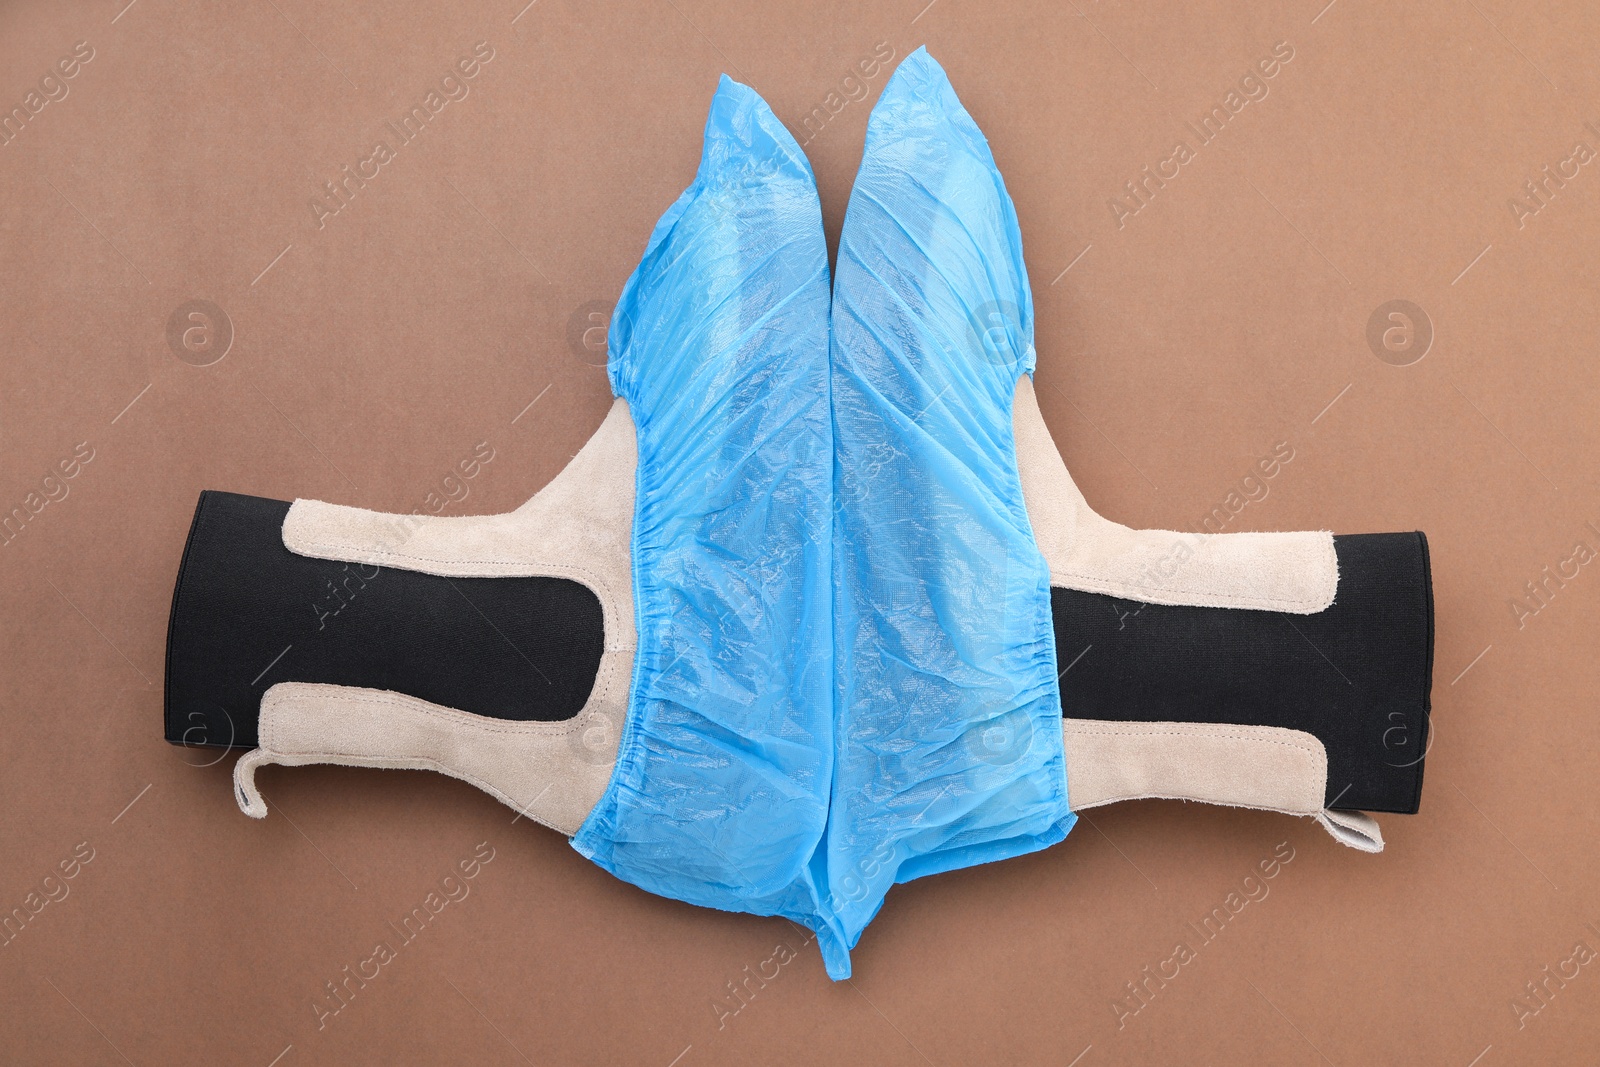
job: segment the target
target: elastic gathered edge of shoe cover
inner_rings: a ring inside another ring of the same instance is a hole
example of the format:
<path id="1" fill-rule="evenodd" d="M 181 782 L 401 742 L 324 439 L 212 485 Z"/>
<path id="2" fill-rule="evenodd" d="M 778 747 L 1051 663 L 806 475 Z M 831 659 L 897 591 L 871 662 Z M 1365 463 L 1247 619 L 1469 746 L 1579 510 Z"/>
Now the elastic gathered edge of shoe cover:
<path id="1" fill-rule="evenodd" d="M 611 326 L 609 372 L 614 392 L 629 403 L 639 444 L 632 558 L 639 641 L 627 716 L 609 788 L 572 842 L 575 848 L 615 875 L 659 895 L 730 911 L 785 915 L 814 928 L 826 928 L 809 864 L 825 831 L 832 763 L 830 599 L 832 439 L 827 370 L 829 277 L 813 172 L 797 144 L 754 91 L 723 77 L 709 113 L 697 178 L 658 222 L 638 268 L 622 291 Z"/>
<path id="2" fill-rule="evenodd" d="M 1015 212 L 985 140 L 934 60 L 921 48 L 902 63 L 871 113 L 864 155 L 843 225 L 832 304 L 831 380 L 835 438 L 835 764 L 827 847 L 830 897 L 852 948 L 892 883 L 1030 852 L 1060 841 L 1076 821 L 1068 807 L 1048 568 L 1033 538 L 1022 495 L 1012 436 L 1012 400 L 1017 379 L 1034 368 L 1032 305 Z M 849 960 L 836 953 L 826 960 L 834 977 L 849 973 Z"/>

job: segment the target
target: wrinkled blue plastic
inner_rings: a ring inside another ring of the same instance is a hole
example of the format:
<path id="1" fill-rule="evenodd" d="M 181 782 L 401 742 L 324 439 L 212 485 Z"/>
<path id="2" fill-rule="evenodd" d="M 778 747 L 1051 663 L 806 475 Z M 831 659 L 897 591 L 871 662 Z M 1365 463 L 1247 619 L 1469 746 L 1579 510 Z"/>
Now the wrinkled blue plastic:
<path id="1" fill-rule="evenodd" d="M 873 110 L 841 237 L 832 304 L 832 401 L 835 431 L 835 776 L 827 844 L 830 888 L 850 946 L 878 909 L 891 883 L 1038 850 L 1063 838 L 1075 820 L 1068 808 L 1048 569 L 1032 535 L 1016 466 L 1011 414 L 1015 384 L 1034 367 L 1032 306 L 1016 216 L 985 139 L 958 100 L 940 66 L 920 48 L 900 65 Z M 831 974 L 848 973 L 848 960 L 828 959 Z"/>
<path id="2" fill-rule="evenodd" d="M 918 49 L 891 78 L 869 121 L 866 149 L 843 228 L 832 306 L 814 177 L 798 146 L 754 92 L 724 77 L 711 110 L 699 175 L 659 223 L 612 319 L 610 377 L 637 422 L 639 453 L 633 556 L 639 642 L 629 710 L 611 785 L 572 843 L 603 867 L 654 893 L 726 910 L 785 915 L 815 930 L 830 976 L 849 977 L 849 952 L 895 882 L 1033 851 L 1060 840 L 1070 828 L 1047 565 L 1033 542 L 1011 441 L 1015 381 L 1033 369 L 1032 309 L 1015 214 L 986 143 L 934 60 Z"/>
<path id="3" fill-rule="evenodd" d="M 658 222 L 639 266 L 623 290 L 609 330 L 609 372 L 614 392 L 628 402 L 637 428 L 638 460 L 632 553 L 638 641 L 629 710 L 610 787 L 572 842 L 578 850 L 628 882 L 665 896 L 726 910 L 787 915 L 814 927 L 816 890 L 808 866 L 826 825 L 832 759 L 830 606 L 832 453 L 827 364 L 828 267 L 814 176 L 800 148 L 756 93 L 724 76 L 711 106 L 697 178 Z"/>

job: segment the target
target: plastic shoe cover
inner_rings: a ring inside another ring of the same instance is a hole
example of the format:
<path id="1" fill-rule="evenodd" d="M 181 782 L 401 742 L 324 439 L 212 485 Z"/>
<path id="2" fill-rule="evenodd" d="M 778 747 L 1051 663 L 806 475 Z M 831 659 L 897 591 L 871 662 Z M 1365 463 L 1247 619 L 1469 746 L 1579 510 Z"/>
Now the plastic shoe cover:
<path id="1" fill-rule="evenodd" d="M 864 156 L 843 225 L 832 308 L 832 401 L 835 435 L 835 780 L 826 848 L 830 895 L 852 947 L 892 883 L 1030 852 L 1062 840 L 1075 820 L 1068 807 L 1048 567 L 1036 544 L 1023 500 L 1012 437 L 1012 401 L 1018 377 L 1033 371 L 1032 307 L 1015 213 L 984 137 L 960 103 L 940 66 L 920 48 L 895 72 L 870 116 Z M 822 944 L 830 975 L 848 976 L 848 958 Z"/>
<path id="2" fill-rule="evenodd" d="M 784 915 L 817 927 L 816 893 L 808 866 L 825 831 L 832 761 L 830 600 L 832 436 L 828 397 L 828 268 L 814 176 L 798 145 L 755 92 L 723 76 L 706 125 L 702 159 L 696 179 L 661 219 L 620 299 L 611 328 L 609 374 L 616 395 L 627 401 L 637 426 L 638 458 L 632 550 L 638 645 L 627 717 L 610 786 L 573 840 L 573 847 L 619 877 L 661 895 L 723 910 Z"/>

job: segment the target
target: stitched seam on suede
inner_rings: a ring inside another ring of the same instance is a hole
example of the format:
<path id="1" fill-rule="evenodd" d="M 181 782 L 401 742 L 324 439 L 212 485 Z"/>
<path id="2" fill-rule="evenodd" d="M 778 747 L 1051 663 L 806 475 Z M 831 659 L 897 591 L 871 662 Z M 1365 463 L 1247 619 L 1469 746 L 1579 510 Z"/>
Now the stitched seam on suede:
<path id="1" fill-rule="evenodd" d="M 274 728 L 278 716 L 263 716 L 263 756 L 262 763 L 272 762 L 270 756 L 358 761 L 352 765 L 397 769 L 431 769 L 466 782 L 519 811 L 532 820 L 568 836 L 575 832 L 538 816 L 530 807 L 528 811 L 497 788 L 469 773 L 450 768 L 429 757 L 403 756 L 376 756 L 337 751 L 284 748 L 279 742 Z M 375 704 L 406 708 L 415 706 L 417 698 L 401 699 L 374 697 L 360 697 L 324 692 L 314 698 L 334 703 Z M 419 710 L 437 717 L 451 718 L 467 714 L 437 706 L 423 706 Z M 484 732 L 502 734 L 520 733 L 538 740 L 539 736 L 531 731 L 508 728 L 483 727 Z M 569 730 L 550 730 L 545 736 L 551 739 L 575 732 L 578 724 L 590 715 L 580 713 Z M 291 709 L 295 698 L 273 701 L 275 710 L 286 705 Z M 530 723 L 509 725 L 549 726 L 554 724 Z"/>
<path id="2" fill-rule="evenodd" d="M 1283 807 L 1271 807 L 1254 804 L 1237 803 L 1193 796 L 1165 793 L 1128 793 L 1096 801 L 1095 806 L 1137 799 L 1154 799 L 1192 801 L 1220 806 L 1246 808 L 1252 810 L 1261 810 L 1306 817 L 1316 817 L 1321 810 L 1320 808 L 1305 810 Z"/>
<path id="3" fill-rule="evenodd" d="M 1079 736 L 1146 737 L 1170 737 L 1236 740 L 1287 747 L 1307 757 L 1303 765 L 1306 770 L 1314 771 L 1321 762 L 1315 749 L 1306 744 L 1281 740 L 1234 734 L 1191 733 L 1171 731 L 1149 732 L 1122 731 L 1111 729 L 1073 731 Z M 1165 799 L 1188 800 L 1299 815 L 1313 815 L 1322 810 L 1320 797 L 1314 802 L 1316 807 L 1308 809 L 1231 803 L 1195 793 L 1187 794 L 1140 792 L 1128 792 L 1094 800 L 1094 806 L 1136 799 Z"/>
<path id="4" fill-rule="evenodd" d="M 1077 736 L 1142 737 L 1173 737 L 1191 739 L 1239 740 L 1259 744 L 1277 745 L 1294 749 L 1314 757 L 1318 753 L 1316 749 L 1305 743 L 1266 738 L 1242 734 L 1220 734 L 1193 732 L 1120 730 L 1110 729 L 1085 729 L 1066 727 L 1070 732 Z"/>
<path id="5" fill-rule="evenodd" d="M 595 717 L 595 707 L 609 701 L 623 665 L 607 661 L 613 656 L 624 652 L 633 653 L 634 649 L 604 650 L 590 698 L 575 716 L 563 723 L 564 729 L 555 729 L 556 723 L 530 722 L 506 722 L 506 728 L 485 727 L 485 732 L 559 737 L 575 733 Z M 322 683 L 290 683 L 298 686 L 315 687 L 315 699 L 337 702 L 364 704 L 375 703 L 398 707 L 417 707 L 426 712 L 460 716 L 456 721 L 474 729 L 477 719 L 464 712 L 401 695 L 401 699 L 350 695 L 321 688 Z M 313 693 L 302 691 L 286 698 L 265 697 L 262 704 L 259 739 L 263 747 L 273 751 L 281 751 L 276 733 L 272 728 L 277 719 L 267 712 L 298 700 L 313 699 Z M 623 714 L 625 722 L 628 709 L 624 707 Z M 548 728 L 540 732 L 535 727 Z"/>
<path id="6" fill-rule="evenodd" d="M 272 701 L 272 711 L 293 710 L 295 704 L 305 701 L 386 706 L 417 711 L 428 717 L 444 719 L 473 731 L 490 734 L 521 735 L 537 739 L 541 737 L 562 737 L 578 732 L 593 715 L 587 710 L 565 723 L 523 722 L 506 722 L 501 726 L 483 725 L 467 713 L 420 701 L 415 698 L 399 699 L 388 697 L 350 695 L 319 690 L 315 692 L 302 692 Z M 312 755 L 320 753 L 309 749 L 291 749 L 282 746 L 276 730 L 278 716 L 266 717 L 265 747 L 280 755 Z"/>
<path id="7" fill-rule="evenodd" d="M 1094 588 L 1087 588 L 1082 590 L 1122 596 L 1126 599 L 1139 600 L 1138 595 L 1126 595 L 1127 589 L 1142 593 L 1167 593 L 1175 595 L 1203 596 L 1215 601 L 1222 601 L 1231 604 L 1243 604 L 1264 603 L 1310 606 L 1324 602 L 1321 598 L 1280 598 L 1264 596 L 1252 596 L 1167 587 L 1131 586 L 1067 571 L 1062 577 L 1076 580 Z M 1067 589 L 1080 588 L 1053 580 L 1051 584 Z M 1192 606 L 1187 604 L 1171 606 Z"/>
<path id="8" fill-rule="evenodd" d="M 610 643 L 622 635 L 622 622 L 634 622 L 631 618 L 624 620 L 624 613 L 618 606 L 621 600 L 610 581 L 605 580 L 596 572 L 584 566 L 573 564 L 553 564 L 536 561 L 526 565 L 543 566 L 552 571 L 567 571 L 571 574 L 554 573 L 545 575 L 552 577 L 576 576 L 587 579 L 586 584 L 601 602 L 606 642 L 603 646 L 603 653 L 626 653 L 631 655 L 637 652 L 637 624 L 632 629 L 635 640 L 629 643 Z M 576 722 L 590 716 L 597 705 L 611 699 L 616 681 L 616 670 L 602 661 L 590 698 L 571 721 Z M 380 554 L 387 559 L 396 559 L 420 563 L 519 566 L 502 560 L 477 560 L 439 559 L 389 551 Z M 298 541 L 302 547 L 347 552 L 351 546 L 321 541 Z M 633 601 L 630 574 L 628 603 Z"/>
<path id="9" fill-rule="evenodd" d="M 304 547 L 346 551 L 372 558 L 381 556 L 387 560 L 401 560 L 420 563 L 439 564 L 480 565 L 511 568 L 536 567 L 542 566 L 586 575 L 599 579 L 596 573 L 579 565 L 560 563 L 553 564 L 542 560 L 515 561 L 503 559 L 462 559 L 458 557 L 428 557 L 386 550 L 368 552 L 345 543 L 318 541 L 302 541 Z M 608 589 L 611 583 L 601 581 Z M 469 577 L 465 575 L 454 575 L 458 577 Z"/>
<path id="10" fill-rule="evenodd" d="M 620 655 L 621 651 L 603 653 L 601 666 L 596 677 L 596 690 L 600 690 L 603 684 L 603 694 L 598 695 L 595 691 L 591 691 L 591 697 L 573 720 L 574 728 L 577 722 L 593 718 L 594 714 L 593 709 L 602 702 L 610 703 L 613 687 L 625 669 L 631 677 L 633 650 L 628 648 L 629 662 L 624 665 L 606 661 L 608 656 Z M 622 727 L 626 722 L 628 709 L 624 707 L 622 713 L 622 724 L 618 726 L 619 750 Z"/>
<path id="11" fill-rule="evenodd" d="M 577 564 L 553 563 L 541 560 L 519 561 L 427 557 L 385 550 L 375 553 L 369 553 L 345 543 L 296 540 L 300 547 L 321 549 L 363 556 L 363 562 L 375 562 L 380 556 L 384 562 L 400 561 L 420 564 L 490 566 L 516 569 L 519 573 L 514 575 L 489 575 L 485 577 L 532 576 L 561 577 L 579 576 L 589 579 L 587 583 L 602 601 L 603 609 L 609 609 L 613 600 L 620 599 L 611 582 L 604 579 L 596 572 Z M 530 575 L 520 573 L 524 567 L 545 567 L 545 573 Z M 447 577 L 472 577 L 465 575 L 448 575 Z"/>

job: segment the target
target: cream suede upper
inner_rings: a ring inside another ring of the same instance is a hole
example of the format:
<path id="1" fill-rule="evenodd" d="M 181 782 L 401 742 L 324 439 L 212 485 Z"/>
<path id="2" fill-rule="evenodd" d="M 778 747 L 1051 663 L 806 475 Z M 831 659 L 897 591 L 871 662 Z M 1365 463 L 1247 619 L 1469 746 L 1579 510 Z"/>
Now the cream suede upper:
<path id="1" fill-rule="evenodd" d="M 272 686 L 262 700 L 259 747 L 236 764 L 235 778 L 242 809 L 259 818 L 267 812 L 253 779 L 261 764 L 336 763 L 361 766 L 439 770 L 474 783 L 530 817 L 571 836 L 607 787 L 627 709 L 636 638 L 630 555 L 637 449 L 635 428 L 625 401 L 618 399 L 590 441 L 546 487 L 513 513 L 478 517 L 399 516 L 307 500 L 295 501 L 282 530 L 286 546 L 301 555 L 390 566 L 446 576 L 549 576 L 576 580 L 596 593 L 602 608 L 604 647 L 591 696 L 575 718 L 555 723 L 504 720 L 472 715 L 400 694 L 362 688 L 287 682 Z"/>
<path id="2" fill-rule="evenodd" d="M 1015 387 L 1013 423 L 1018 469 L 1030 522 L 1049 567 L 1053 586 L 1166 605 L 1254 609 L 1304 614 L 1320 612 L 1333 604 L 1338 582 L 1338 566 L 1331 532 L 1205 534 L 1131 529 L 1095 514 L 1075 485 L 1044 422 L 1031 377 L 1022 376 Z M 1306 732 L 1274 727 L 1166 722 L 1109 722 L 1075 719 L 1069 706 L 1063 710 L 1070 805 L 1077 810 L 1129 798 L 1183 799 L 1314 817 L 1340 842 L 1369 853 L 1383 850 L 1378 824 L 1368 815 L 1324 810 L 1328 760 L 1321 740 Z"/>
<path id="3" fill-rule="evenodd" d="M 1332 535 L 1325 531 L 1212 534 L 1130 529 L 1095 514 L 1075 485 L 1044 422 L 1031 378 L 1023 375 L 1016 385 L 1013 420 L 1019 475 L 1036 540 L 1049 565 L 1053 585 L 1156 604 L 1245 608 L 1303 614 L 1319 613 L 1333 603 L 1339 577 Z"/>

